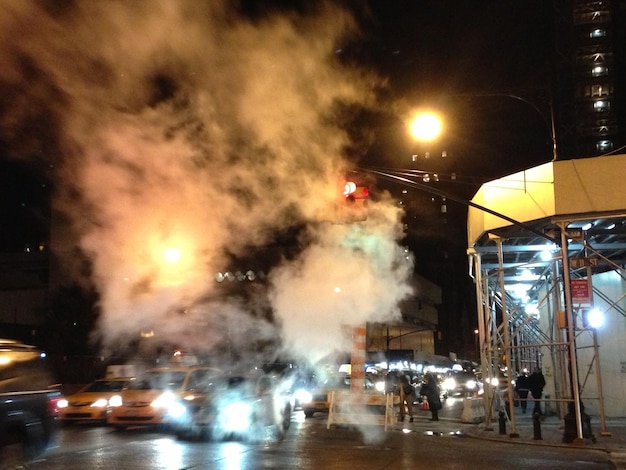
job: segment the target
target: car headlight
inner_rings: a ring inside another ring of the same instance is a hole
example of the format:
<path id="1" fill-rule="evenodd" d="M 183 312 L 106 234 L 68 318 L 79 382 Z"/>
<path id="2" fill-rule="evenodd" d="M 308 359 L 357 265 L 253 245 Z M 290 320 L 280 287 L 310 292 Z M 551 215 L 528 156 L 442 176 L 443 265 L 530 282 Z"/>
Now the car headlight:
<path id="1" fill-rule="evenodd" d="M 168 415 L 175 419 L 183 416 L 187 413 L 187 409 L 184 405 L 184 404 L 178 401 L 175 401 L 170 404 L 167 410 L 168 411 Z"/>
<path id="2" fill-rule="evenodd" d="M 176 397 L 171 392 L 167 392 L 162 394 L 151 403 L 151 407 L 164 408 L 168 408 L 176 401 Z"/>
<path id="3" fill-rule="evenodd" d="M 446 378 L 443 382 L 442 387 L 443 385 L 444 390 L 454 390 L 456 387 L 456 383 L 455 379 L 451 378 Z"/>
<path id="4" fill-rule="evenodd" d="M 310 403 L 312 400 L 312 394 L 305 390 L 301 389 L 296 391 L 295 396 L 297 400 L 301 403 Z"/>
<path id="5" fill-rule="evenodd" d="M 91 404 L 91 407 L 95 407 L 100 408 L 106 407 L 108 405 L 108 401 L 102 397 Z"/>
<path id="6" fill-rule="evenodd" d="M 57 410 L 58 409 L 64 408 L 68 407 L 69 403 L 67 399 L 59 399 L 56 403 Z"/>
<path id="7" fill-rule="evenodd" d="M 109 406 L 113 407 L 117 407 L 122 406 L 123 400 L 122 402 L 122 397 L 119 395 L 113 395 L 109 400 Z"/>
<path id="8" fill-rule="evenodd" d="M 220 413 L 220 424 L 223 430 L 227 432 L 245 431 L 250 426 L 251 410 L 250 404 L 239 402 L 232 402 L 223 407 Z"/>
<path id="9" fill-rule="evenodd" d="M 477 385 L 475 380 L 470 379 L 470 380 L 467 381 L 465 387 L 466 385 L 466 388 L 471 390 L 475 389 Z"/>

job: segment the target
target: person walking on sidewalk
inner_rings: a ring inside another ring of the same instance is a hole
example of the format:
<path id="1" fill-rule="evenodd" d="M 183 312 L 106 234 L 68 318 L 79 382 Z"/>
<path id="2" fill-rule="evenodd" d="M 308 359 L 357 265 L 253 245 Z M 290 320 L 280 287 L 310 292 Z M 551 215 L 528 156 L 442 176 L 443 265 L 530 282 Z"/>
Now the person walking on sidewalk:
<path id="1" fill-rule="evenodd" d="M 405 374 L 401 374 L 398 381 L 399 401 L 399 406 L 400 408 L 399 413 L 400 421 L 404 421 L 405 411 L 408 413 L 410 422 L 413 422 L 413 410 L 414 392 L 414 388 L 410 381 L 409 377 Z"/>
<path id="2" fill-rule="evenodd" d="M 438 412 L 442 407 L 440 396 L 440 389 L 434 374 L 428 371 L 425 375 L 425 382 L 421 385 L 420 394 L 426 396 L 428 401 L 428 405 L 432 415 L 431 420 L 436 422 L 438 419 Z"/>
<path id="3" fill-rule="evenodd" d="M 536 368 L 533 372 L 528 379 L 528 387 L 533 397 L 534 401 L 534 405 L 533 414 L 536 413 L 542 414 L 541 409 L 540 402 L 545 384 L 546 384 L 545 379 L 540 369 Z"/>
<path id="4" fill-rule="evenodd" d="M 517 379 L 515 389 L 517 393 L 522 413 L 526 414 L 527 406 L 528 402 L 527 402 L 529 391 L 529 378 L 526 374 L 526 372 L 522 372 Z"/>

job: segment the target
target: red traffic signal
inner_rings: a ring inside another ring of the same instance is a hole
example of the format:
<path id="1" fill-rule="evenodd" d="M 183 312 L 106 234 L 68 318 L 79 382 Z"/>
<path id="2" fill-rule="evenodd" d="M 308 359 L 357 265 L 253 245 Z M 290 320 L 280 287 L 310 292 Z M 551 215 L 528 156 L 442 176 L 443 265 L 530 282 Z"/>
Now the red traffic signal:
<path id="1" fill-rule="evenodd" d="M 363 199 L 368 198 L 369 194 L 368 188 L 363 186 L 358 186 L 355 182 L 349 181 L 345 183 L 343 195 L 349 200 L 353 201 L 357 199 Z"/>
<path id="2" fill-rule="evenodd" d="M 367 219 L 367 199 L 369 195 L 369 191 L 367 187 L 361 186 L 357 183 L 352 181 L 348 181 L 344 183 L 343 195 L 345 199 L 345 204 L 339 204 L 337 214 L 337 219 L 339 223 L 350 223 L 359 221 L 363 221 Z"/>

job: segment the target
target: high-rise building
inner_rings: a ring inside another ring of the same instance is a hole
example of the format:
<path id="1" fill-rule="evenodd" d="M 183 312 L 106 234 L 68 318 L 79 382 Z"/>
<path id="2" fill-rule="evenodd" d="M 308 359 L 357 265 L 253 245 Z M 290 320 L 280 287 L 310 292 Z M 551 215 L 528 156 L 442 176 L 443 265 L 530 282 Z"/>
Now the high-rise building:
<path id="1" fill-rule="evenodd" d="M 583 158 L 617 152 L 626 145 L 626 0 L 555 0 L 555 46 L 554 113 L 557 136 L 559 159 Z"/>

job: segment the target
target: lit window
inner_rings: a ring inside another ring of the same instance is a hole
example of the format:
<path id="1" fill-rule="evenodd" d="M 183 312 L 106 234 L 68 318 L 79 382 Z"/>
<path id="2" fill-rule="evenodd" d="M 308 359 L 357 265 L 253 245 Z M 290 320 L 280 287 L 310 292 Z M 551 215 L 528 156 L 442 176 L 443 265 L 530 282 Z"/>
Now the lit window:
<path id="1" fill-rule="evenodd" d="M 612 150 L 613 146 L 613 142 L 610 140 L 601 140 L 596 143 L 596 147 L 597 151 L 604 152 Z"/>
<path id="2" fill-rule="evenodd" d="M 594 38 L 605 37 L 607 33 L 606 34 L 606 30 L 602 29 L 595 29 L 590 32 L 590 38 Z"/>
<path id="3" fill-rule="evenodd" d="M 608 96 L 610 93 L 610 86 L 599 84 L 597 85 L 592 85 L 591 88 L 591 96 L 593 97 L 597 97 Z"/>
<path id="4" fill-rule="evenodd" d="M 610 108 L 610 103 L 609 101 L 605 101 L 599 100 L 601 101 L 595 101 L 593 104 L 594 109 L 596 112 L 603 113 L 608 112 Z"/>
<path id="5" fill-rule="evenodd" d="M 604 62 L 605 60 L 605 53 L 595 53 L 591 55 L 591 57 L 593 62 Z"/>
<path id="6" fill-rule="evenodd" d="M 596 66 L 591 69 L 591 73 L 593 77 L 598 77 L 608 75 L 608 68 L 605 66 Z"/>

